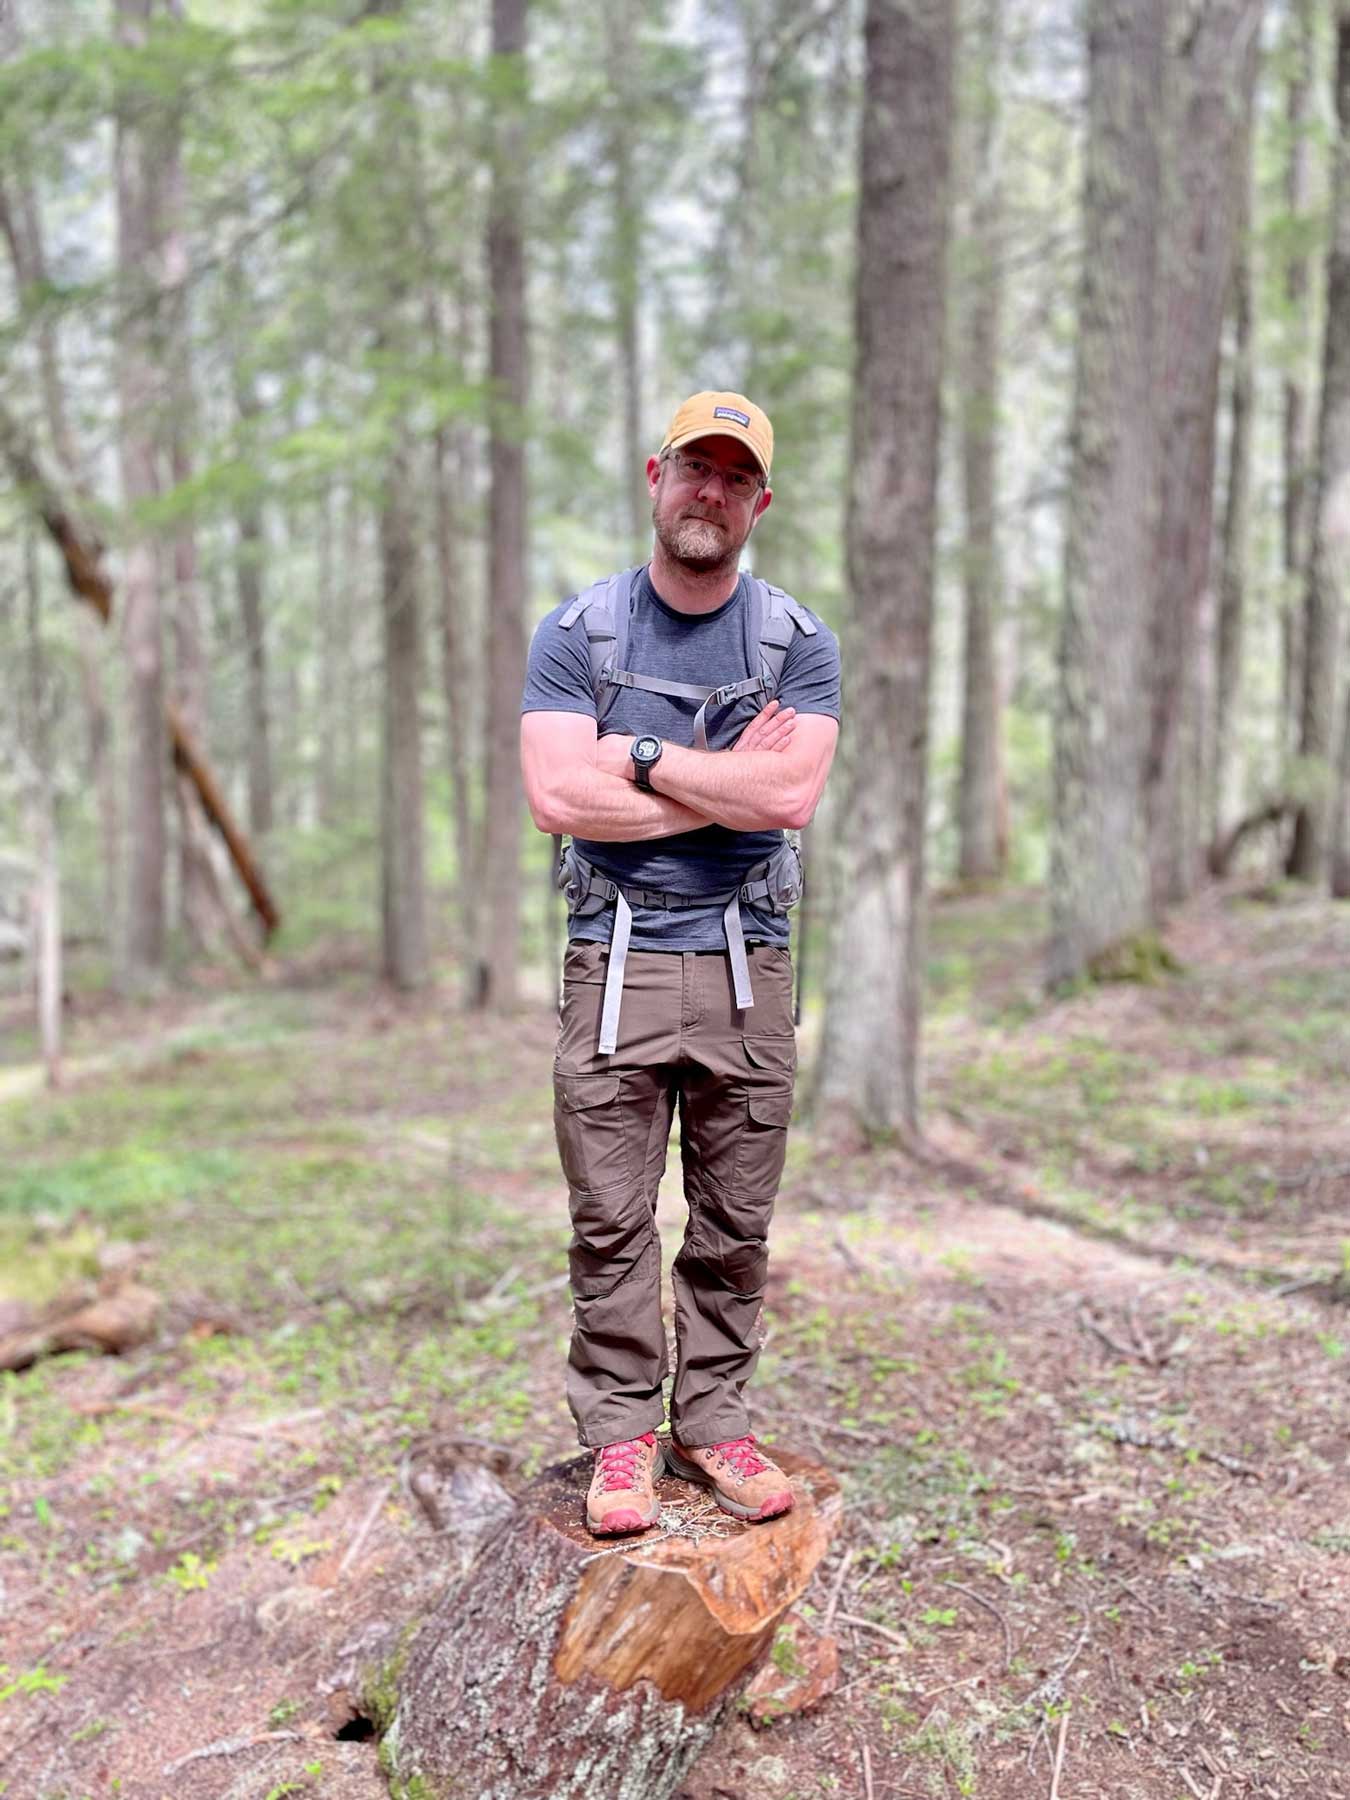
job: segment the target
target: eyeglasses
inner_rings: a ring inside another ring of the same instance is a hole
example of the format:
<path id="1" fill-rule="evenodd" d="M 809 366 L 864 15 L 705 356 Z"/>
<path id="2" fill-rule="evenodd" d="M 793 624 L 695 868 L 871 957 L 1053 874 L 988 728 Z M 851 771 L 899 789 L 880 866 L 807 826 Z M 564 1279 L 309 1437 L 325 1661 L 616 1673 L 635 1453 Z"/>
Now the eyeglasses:
<path id="1" fill-rule="evenodd" d="M 720 477 L 728 494 L 739 500 L 749 499 L 759 490 L 767 486 L 765 477 L 741 470 L 722 468 L 703 457 L 672 449 L 663 458 L 673 464 L 680 478 L 703 487 L 715 477 Z"/>

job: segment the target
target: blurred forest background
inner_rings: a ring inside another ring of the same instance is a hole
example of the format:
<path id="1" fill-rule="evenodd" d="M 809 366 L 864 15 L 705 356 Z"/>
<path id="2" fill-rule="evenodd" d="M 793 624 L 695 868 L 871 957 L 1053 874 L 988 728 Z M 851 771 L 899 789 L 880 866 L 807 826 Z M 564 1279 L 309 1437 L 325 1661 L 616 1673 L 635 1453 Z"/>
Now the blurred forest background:
<path id="1" fill-rule="evenodd" d="M 1350 511 L 1350 0 L 440 0 L 0 0 L 0 1790 L 9 1795 L 386 1800 L 401 1649 L 486 1527 L 464 1494 L 514 1490 L 578 1446 L 564 1399 L 567 1221 L 549 1109 L 561 905 L 518 787 L 518 710 L 529 631 L 560 598 L 647 551 L 641 469 L 678 401 L 703 386 L 748 392 L 775 423 L 774 503 L 751 542 L 755 569 L 820 611 L 843 640 L 845 711 L 839 758 L 805 842 L 803 1098 L 776 1210 L 755 1429 L 837 1472 L 846 1505 L 802 1612 L 839 1651 L 840 1697 L 758 1732 L 736 1711 L 685 1782 L 690 1797 L 808 1795 L 1350 1800 L 1345 1399 L 1350 1223 L 1345 1074 L 1350 1055 L 1350 647 L 1341 642 Z M 668 1261 L 688 1222 L 674 1169 L 656 1218 Z"/>
<path id="2" fill-rule="evenodd" d="M 914 1123 L 924 895 L 960 884 L 1050 884 L 1050 981 L 1147 971 L 1166 909 L 1241 856 L 1265 873 L 1350 892 L 1350 752 L 1339 625 L 1350 456 L 1350 18 L 1333 0 L 1079 6 L 1068 0 L 871 0 L 663 0 L 643 8 L 490 0 L 2 0 L 0 214 L 4 240 L 3 547 L 0 551 L 0 886 L 10 958 L 62 936 L 85 981 L 151 992 L 204 956 L 248 961 L 342 944 L 406 989 L 440 975 L 468 1006 L 501 1009 L 550 983 L 549 844 L 529 828 L 516 776 L 517 695 L 532 622 L 566 593 L 642 554 L 650 536 L 640 470 L 676 401 L 697 386 L 739 387 L 769 410 L 777 433 L 773 507 L 753 541 L 754 564 L 838 626 L 845 642 L 846 736 L 830 794 L 812 829 L 808 990 L 826 1003 L 820 1092 L 872 1131 Z"/>

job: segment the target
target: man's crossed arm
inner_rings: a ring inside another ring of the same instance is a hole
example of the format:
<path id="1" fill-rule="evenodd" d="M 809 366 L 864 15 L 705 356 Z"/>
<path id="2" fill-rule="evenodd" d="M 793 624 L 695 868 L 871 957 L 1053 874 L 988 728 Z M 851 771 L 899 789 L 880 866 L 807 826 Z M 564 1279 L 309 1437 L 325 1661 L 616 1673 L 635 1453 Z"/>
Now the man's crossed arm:
<path id="1" fill-rule="evenodd" d="M 737 830 L 796 828 L 809 822 L 823 789 L 837 739 L 837 722 L 823 715 L 799 715 L 774 700 L 750 722 L 730 752 L 700 752 L 667 742 L 652 775 L 654 793 L 636 787 L 629 752 L 633 739 L 625 733 L 598 737 L 595 720 L 580 714 L 532 712 L 522 716 L 521 749 L 525 792 L 535 824 L 543 832 L 568 833 L 595 841 L 631 841 L 661 837 L 715 823 Z"/>

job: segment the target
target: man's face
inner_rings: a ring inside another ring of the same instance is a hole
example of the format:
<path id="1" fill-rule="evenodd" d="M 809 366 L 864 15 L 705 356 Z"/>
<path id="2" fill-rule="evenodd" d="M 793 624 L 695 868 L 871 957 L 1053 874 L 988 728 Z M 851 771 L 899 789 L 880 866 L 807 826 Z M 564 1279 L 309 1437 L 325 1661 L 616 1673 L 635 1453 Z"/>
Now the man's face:
<path id="1" fill-rule="evenodd" d="M 737 439 L 711 435 L 682 446 L 680 451 L 649 459 L 647 470 L 655 536 L 669 560 L 696 574 L 710 574 L 735 565 L 757 519 L 770 504 L 771 492 L 756 485 L 745 499 L 730 492 L 723 475 L 737 470 L 756 478 L 762 473 L 751 451 Z M 682 458 L 710 465 L 714 474 L 691 478 L 681 466 Z"/>

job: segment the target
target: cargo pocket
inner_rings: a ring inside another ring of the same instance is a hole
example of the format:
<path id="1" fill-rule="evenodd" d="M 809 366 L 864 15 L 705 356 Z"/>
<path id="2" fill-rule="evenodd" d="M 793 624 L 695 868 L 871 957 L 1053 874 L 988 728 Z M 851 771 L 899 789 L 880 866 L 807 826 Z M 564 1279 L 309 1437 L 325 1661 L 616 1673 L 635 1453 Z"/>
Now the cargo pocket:
<path id="1" fill-rule="evenodd" d="M 561 1162 L 569 1187 L 586 1193 L 618 1185 L 630 1178 L 623 1111 L 620 1101 L 620 1076 L 612 1074 L 566 1074 L 555 1071 L 555 1129 Z"/>
<path id="2" fill-rule="evenodd" d="M 748 1090 L 746 1100 L 747 1115 L 736 1159 L 735 1183 L 748 1197 L 763 1198 L 772 1196 L 776 1191 L 784 1164 L 787 1133 L 793 1105 L 793 1092 L 791 1080 L 771 1085 L 756 1086 Z"/>

